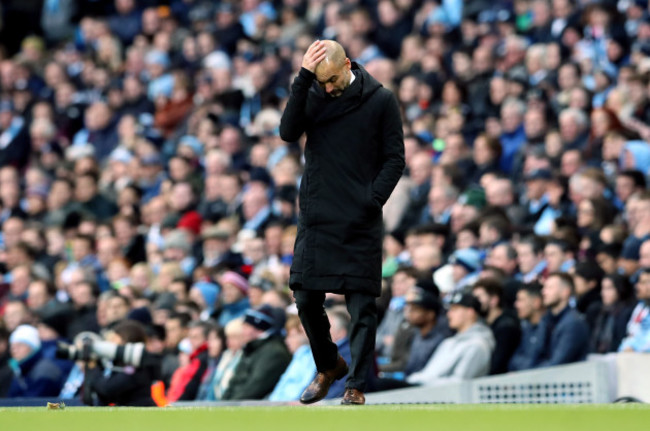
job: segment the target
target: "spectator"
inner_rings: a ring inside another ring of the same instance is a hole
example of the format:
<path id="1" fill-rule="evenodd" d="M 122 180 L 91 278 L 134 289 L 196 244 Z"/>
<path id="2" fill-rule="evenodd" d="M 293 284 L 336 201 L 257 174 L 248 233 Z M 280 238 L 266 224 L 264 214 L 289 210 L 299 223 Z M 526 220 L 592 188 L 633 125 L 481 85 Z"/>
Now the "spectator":
<path id="1" fill-rule="evenodd" d="M 168 388 L 174 371 L 179 367 L 178 356 L 179 351 L 178 347 L 182 339 L 186 338 L 188 329 L 188 325 L 192 319 L 187 313 L 171 313 L 164 323 L 165 331 L 165 348 L 163 354 L 163 359 L 161 369 L 163 381 Z"/>
<path id="2" fill-rule="evenodd" d="M 340 309 L 333 307 L 327 311 L 330 327 L 331 340 L 336 344 L 339 353 L 346 363 L 350 363 L 351 359 L 350 340 L 349 335 L 350 317 L 346 310 Z M 341 379 L 332 383 L 329 391 L 325 399 L 339 398 L 343 396 L 345 391 L 345 379 Z"/>
<path id="3" fill-rule="evenodd" d="M 575 310 L 569 306 L 570 297 L 576 292 L 572 277 L 562 272 L 555 272 L 550 274 L 544 283 L 542 294 L 544 305 L 548 310 L 541 320 L 539 330 L 539 336 L 543 343 L 540 347 L 538 356 L 534 363 L 534 367 L 546 367 L 580 361 L 585 359 L 588 349 L 589 328 L 583 317 Z"/>
<path id="4" fill-rule="evenodd" d="M 504 293 L 501 283 L 494 279 L 485 278 L 477 281 L 472 288 L 472 293 L 478 299 L 481 304 L 481 309 L 482 313 L 485 317 L 486 323 L 490 326 L 496 343 L 492 355 L 490 369 L 490 374 L 501 374 L 507 372 L 509 361 L 520 343 L 521 335 L 521 330 L 520 325 L 516 318 L 503 310 L 503 305 L 502 305 Z"/>
<path id="5" fill-rule="evenodd" d="M 214 389 L 212 383 L 215 377 L 218 365 L 227 347 L 226 336 L 224 330 L 216 325 L 210 324 L 208 331 L 207 344 L 208 360 L 206 370 L 201 379 L 201 384 L 197 393 L 196 400 L 210 400 L 214 399 Z"/>
<path id="6" fill-rule="evenodd" d="M 632 286 L 626 278 L 618 274 L 608 274 L 602 279 L 601 296 L 603 305 L 596 318 L 595 325 L 592 332 L 590 347 L 590 351 L 594 353 L 603 353 L 616 352 L 626 334 L 627 326 L 635 306 L 633 291 Z"/>
<path id="7" fill-rule="evenodd" d="M 649 338 L 648 323 L 650 319 L 650 308 L 647 303 L 650 298 L 650 271 L 645 267 L 640 274 L 636 284 L 637 298 L 640 302 L 636 306 L 633 311 L 627 326 L 627 335 L 622 341 L 618 349 L 620 351 L 648 352 L 650 348 L 648 338 Z"/>
<path id="8" fill-rule="evenodd" d="M 248 282 L 244 277 L 232 271 L 228 271 L 223 274 L 219 280 L 222 287 L 221 297 L 222 309 L 219 315 L 219 324 L 224 325 L 236 318 L 243 316 L 249 307 L 248 292 L 249 287 Z"/>
<path id="9" fill-rule="evenodd" d="M 455 335 L 442 342 L 434 354 L 421 371 L 412 374 L 406 379 L 409 383 L 429 386 L 479 377 L 489 374 L 490 361 L 495 345 L 494 337 L 488 327 L 481 320 L 481 304 L 472 294 L 456 294 L 452 299 L 449 310 L 447 314 L 450 328 L 457 331 Z"/>
<path id="10" fill-rule="evenodd" d="M 408 292 L 406 297 L 407 305 L 405 315 L 407 320 L 416 330 L 413 337 L 407 362 L 404 368 L 404 375 L 408 376 L 422 370 L 444 340 L 452 335 L 444 314 L 442 306 L 438 298 L 432 293 L 415 285 Z"/>
<path id="11" fill-rule="evenodd" d="M 292 315 L 287 318 L 287 322 L 285 326 L 286 333 L 285 342 L 289 351 L 293 356 L 289 365 L 274 388 L 269 397 L 269 401 L 297 401 L 306 387 L 307 387 L 317 372 L 308 339 L 300 322 L 300 320 L 296 315 Z"/>
<path id="12" fill-rule="evenodd" d="M 189 348 L 187 352 L 181 352 L 189 355 L 188 359 L 186 364 L 181 363 L 179 368 L 177 369 L 172 377 L 170 386 L 167 395 L 167 400 L 171 402 L 187 400 L 194 400 L 197 396 L 202 379 L 208 367 L 208 337 L 210 326 L 203 322 L 192 322 L 188 327 L 188 332 Z"/>
<path id="13" fill-rule="evenodd" d="M 87 277 L 82 269 L 72 271 L 70 275 L 69 294 L 74 310 L 68 327 L 67 338 L 72 340 L 79 333 L 87 330 L 95 332 L 99 332 L 99 326 L 97 320 L 97 315 L 96 298 L 98 293 L 96 285 L 93 282 L 87 281 Z"/>
<path id="14" fill-rule="evenodd" d="M 270 393 L 291 361 L 291 356 L 281 339 L 278 335 L 273 334 L 273 329 L 277 323 L 272 307 L 265 305 L 259 308 L 247 310 L 244 316 L 243 332 L 246 343 L 243 350 L 243 354 L 223 398 L 225 400 L 231 400 L 262 399 Z"/>
<path id="15" fill-rule="evenodd" d="M 13 372 L 10 365 L 11 354 L 10 353 L 9 337 L 10 333 L 4 328 L 0 326 L 0 398 L 5 398 L 10 388 L 13 377 Z"/>
<path id="16" fill-rule="evenodd" d="M 170 348 L 164 352 L 165 383 L 179 365 L 177 347 L 190 320 L 215 318 L 225 321 L 267 301 L 284 308 L 300 207 L 296 188 L 313 186 L 303 172 L 304 141 L 282 142 L 275 130 L 291 79 L 299 70 L 304 51 L 314 39 L 336 39 L 386 88 L 395 88 L 404 123 L 406 168 L 384 212 L 386 254 L 382 273 L 387 286 L 394 282 L 397 265 L 411 265 L 437 284 L 446 303 L 458 287 L 467 290 L 478 277 L 495 276 L 504 284 L 504 309 L 513 302 L 520 283 L 543 282 L 554 270 L 574 274 L 576 288 L 575 304 L 594 327 L 590 350 L 612 351 L 628 309 L 619 298 L 595 315 L 584 307 L 598 297 L 598 284 L 580 266 L 594 259 L 605 273 L 620 273 L 634 285 L 650 262 L 646 176 L 650 165 L 650 106 L 647 90 L 647 52 L 650 28 L 639 1 L 613 8 L 566 0 L 517 1 L 513 10 L 481 1 L 405 2 L 382 0 L 348 8 L 340 2 L 217 2 L 173 0 L 167 8 L 130 0 L 80 2 L 49 0 L 25 13 L 5 1 L 0 39 L 0 86 L 4 91 L 0 105 L 0 316 L 11 330 L 22 324 L 42 325 L 37 318 L 54 304 L 67 303 L 71 308 L 70 322 L 55 330 L 67 339 L 82 331 L 107 330 L 106 309 L 147 317 L 140 306 L 151 306 L 154 322 L 170 328 Z M 403 369 L 414 328 L 402 319 L 388 366 Z M 242 287 L 226 294 L 220 278 L 229 270 L 256 284 L 259 275 L 273 278 L 268 290 Z M 194 289 L 190 303 L 190 286 L 212 278 L 222 290 L 214 302 L 209 290 Z M 469 250 L 479 250 L 469 266 L 444 264 Z M 78 391 L 84 374 L 75 366 L 65 396 Z M 223 374 L 216 386 L 221 398 L 229 380 Z M 259 232 L 251 239 L 242 230 L 243 223 Z M 128 300 L 114 298 L 113 283 Z M 496 216 L 507 229 L 493 226 Z M 642 320 L 642 306 L 632 319 Z"/>
<path id="17" fill-rule="evenodd" d="M 15 114 L 13 102 L 9 100 L 4 99 L 0 101 L 0 130 L 3 143 L 2 148 L 3 150 L 0 156 L 0 167 L 9 166 L 14 166 L 18 168 L 23 168 L 27 163 L 30 153 L 28 129 L 25 125 L 24 119 Z"/>
<path id="18" fill-rule="evenodd" d="M 532 368 L 537 357 L 538 351 L 541 347 L 542 341 L 539 336 L 539 325 L 544 314 L 543 297 L 542 299 L 541 285 L 537 283 L 531 283 L 523 286 L 517 293 L 517 299 L 515 303 L 515 307 L 521 324 L 521 340 L 517 348 L 510 359 L 508 366 L 508 371 L 520 371 Z"/>
<path id="19" fill-rule="evenodd" d="M 517 246 L 517 259 L 518 267 L 520 272 L 517 276 L 523 283 L 528 284 L 539 280 L 539 279 L 546 269 L 546 262 L 544 258 L 543 251 L 544 249 L 542 240 L 538 237 L 532 236 L 522 239 Z"/>
<path id="20" fill-rule="evenodd" d="M 242 356 L 244 343 L 242 330 L 243 322 L 243 318 L 238 318 L 229 322 L 226 326 L 224 330 L 226 338 L 226 349 L 223 354 L 216 369 L 209 388 L 207 398 L 209 400 L 221 400 L 225 392 L 228 388 L 231 380 Z"/>
<path id="21" fill-rule="evenodd" d="M 36 328 L 29 325 L 20 325 L 11 334 L 9 341 L 12 360 L 16 362 L 17 366 L 7 396 L 12 397 L 45 397 L 58 395 L 63 383 L 63 376 L 61 370 L 49 359 L 44 358 L 41 349 L 41 341 Z"/>
<path id="22" fill-rule="evenodd" d="M 562 240 L 552 239 L 545 245 L 544 252 L 547 273 L 551 273 L 560 271 L 565 273 L 575 265 L 574 252 L 571 245 L 566 241 Z"/>
<path id="23" fill-rule="evenodd" d="M 601 281 L 605 274 L 600 267 L 595 261 L 583 261 L 578 263 L 574 269 L 573 278 L 575 289 L 575 308 L 582 314 L 589 325 L 591 330 L 594 328 L 596 317 L 602 307 L 601 296 Z"/>
<path id="24" fill-rule="evenodd" d="M 454 291 L 459 292 L 472 285 L 478 277 L 478 272 L 480 268 L 480 256 L 478 251 L 474 249 L 469 248 L 458 250 L 451 255 L 449 261 L 451 263 L 453 270 Z"/>
<path id="25" fill-rule="evenodd" d="M 417 275 L 415 269 L 408 267 L 402 267 L 397 270 L 393 276 L 393 282 L 391 286 L 391 298 L 388 309 L 378 327 L 376 341 L 376 350 L 379 355 L 385 357 L 390 357 L 395 340 L 395 336 L 397 331 L 404 319 L 404 307 L 406 303 L 405 296 L 409 289 L 415 285 L 417 281 Z"/>
<path id="26" fill-rule="evenodd" d="M 103 367 L 91 365 L 86 372 L 86 378 L 89 382 L 90 389 L 97 395 L 100 405 L 137 406 L 156 406 L 151 396 L 151 386 L 156 376 L 154 367 L 146 366 L 134 368 L 128 367 L 114 367 L 106 369 Z M 144 343 L 146 339 L 146 332 L 143 326 L 137 322 L 128 320 L 122 322 L 111 332 L 107 341 L 120 345 L 128 343 Z"/>

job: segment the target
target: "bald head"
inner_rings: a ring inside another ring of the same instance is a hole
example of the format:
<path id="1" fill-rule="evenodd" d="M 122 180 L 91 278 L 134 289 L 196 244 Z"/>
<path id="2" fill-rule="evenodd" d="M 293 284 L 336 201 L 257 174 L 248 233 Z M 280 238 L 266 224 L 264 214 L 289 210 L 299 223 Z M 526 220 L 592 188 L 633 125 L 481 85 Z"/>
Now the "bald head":
<path id="1" fill-rule="evenodd" d="M 316 67 L 315 72 L 317 76 L 321 74 L 319 72 L 329 69 L 330 67 L 339 68 L 345 63 L 346 57 L 345 50 L 338 42 L 331 40 L 322 41 L 326 48 L 326 56 L 324 60 L 319 63 Z"/>
<path id="2" fill-rule="evenodd" d="M 315 67 L 314 71 L 317 81 L 327 94 L 333 97 L 337 97 L 341 95 L 346 88 L 350 85 L 351 73 L 351 62 L 346 56 L 345 50 L 339 43 L 331 40 L 322 41 L 326 49 L 325 58 Z"/>

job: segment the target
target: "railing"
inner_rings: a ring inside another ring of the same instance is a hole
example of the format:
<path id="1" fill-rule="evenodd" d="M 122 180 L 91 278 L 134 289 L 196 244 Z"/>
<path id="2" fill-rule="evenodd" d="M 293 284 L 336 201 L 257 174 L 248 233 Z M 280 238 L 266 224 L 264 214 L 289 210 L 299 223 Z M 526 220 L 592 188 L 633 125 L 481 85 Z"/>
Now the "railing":
<path id="1" fill-rule="evenodd" d="M 504 374 L 451 384 L 436 386 L 411 388 L 368 394 L 366 398 L 368 404 L 401 403 L 448 403 L 452 404 L 479 403 L 556 403 L 561 404 L 596 403 L 607 403 L 623 397 L 630 397 L 646 402 L 650 402 L 650 354 L 614 354 L 610 355 L 590 357 L 588 361 L 543 369 Z"/>

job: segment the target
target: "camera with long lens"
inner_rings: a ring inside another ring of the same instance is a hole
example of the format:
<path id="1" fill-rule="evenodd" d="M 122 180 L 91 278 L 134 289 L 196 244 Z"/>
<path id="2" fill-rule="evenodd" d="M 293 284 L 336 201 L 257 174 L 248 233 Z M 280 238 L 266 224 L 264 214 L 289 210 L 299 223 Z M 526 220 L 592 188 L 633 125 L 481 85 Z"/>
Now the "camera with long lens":
<path id="1" fill-rule="evenodd" d="M 89 332 L 82 332 L 75 337 L 74 345 L 63 342 L 57 342 L 56 357 L 60 359 L 67 359 L 75 361 L 82 361 L 87 362 L 94 359 L 97 359 L 97 355 L 93 351 L 93 343 L 102 339 L 99 335 Z"/>
<path id="2" fill-rule="evenodd" d="M 104 340 L 97 334 L 89 332 L 83 332 L 76 336 L 73 344 L 58 342 L 56 354 L 57 358 L 73 360 L 75 361 L 80 360 L 87 362 L 91 360 L 105 360 L 110 361 L 119 366 L 132 366 L 137 368 L 160 365 L 161 359 L 159 355 L 152 354 L 146 351 L 144 343 L 127 343 L 123 345 L 119 345 Z"/>

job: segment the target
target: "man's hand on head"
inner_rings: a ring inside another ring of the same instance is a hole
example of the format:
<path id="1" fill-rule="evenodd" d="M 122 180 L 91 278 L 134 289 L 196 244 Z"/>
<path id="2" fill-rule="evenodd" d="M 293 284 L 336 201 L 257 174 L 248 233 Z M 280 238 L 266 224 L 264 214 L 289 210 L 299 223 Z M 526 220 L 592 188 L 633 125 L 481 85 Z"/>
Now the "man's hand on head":
<path id="1" fill-rule="evenodd" d="M 313 73 L 317 65 L 326 58 L 326 44 L 322 41 L 318 40 L 310 45 L 303 58 L 302 67 L 308 70 Z"/>

